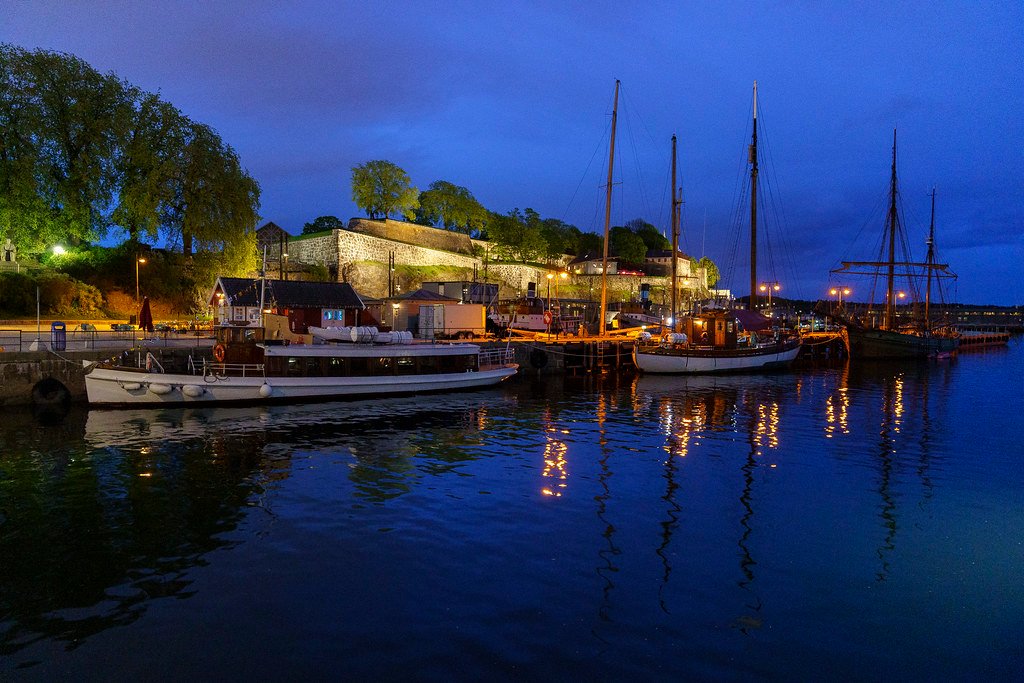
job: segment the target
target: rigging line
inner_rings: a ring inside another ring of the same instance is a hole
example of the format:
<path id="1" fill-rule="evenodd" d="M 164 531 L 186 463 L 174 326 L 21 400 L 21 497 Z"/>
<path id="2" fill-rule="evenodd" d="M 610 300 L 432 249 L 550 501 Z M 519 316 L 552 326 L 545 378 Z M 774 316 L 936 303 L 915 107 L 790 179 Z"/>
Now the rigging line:
<path id="1" fill-rule="evenodd" d="M 634 111 L 631 105 L 631 101 L 623 96 L 623 117 L 626 130 L 626 135 L 633 153 L 633 163 L 635 167 L 637 182 L 637 194 L 639 198 L 642 211 L 649 217 L 652 213 L 649 200 L 646 193 L 646 182 L 645 184 L 636 137 L 634 130 L 633 119 L 636 114 L 631 115 Z"/>
<path id="2" fill-rule="evenodd" d="M 606 148 L 606 141 L 610 135 L 610 129 L 611 123 L 609 118 L 605 131 L 594 150 L 594 151 L 566 208 L 564 212 L 561 220 L 566 221 L 573 203 L 593 164 L 598 154 L 602 148 Z"/>
<path id="3" fill-rule="evenodd" d="M 671 176 L 670 169 L 666 168 L 662 183 L 660 184 L 662 188 L 661 197 L 657 205 L 660 207 L 651 222 L 656 226 L 661 225 L 665 225 L 664 220 L 664 209 L 666 204 L 665 199 L 666 189 L 671 183 Z M 670 236 L 663 229 L 662 236 L 670 240 Z M 669 218 L 669 224 L 671 224 L 671 218 Z"/>
<path id="4" fill-rule="evenodd" d="M 798 270 L 795 259 L 795 250 L 792 245 L 784 204 L 780 195 L 777 169 L 774 159 L 773 146 L 765 124 L 764 107 L 759 107 L 759 122 L 761 129 L 758 140 L 764 139 L 765 163 L 762 168 L 766 166 L 764 175 L 767 194 L 766 202 L 770 208 L 765 208 L 766 218 L 775 221 L 774 230 L 766 231 L 766 238 L 771 238 L 773 231 L 780 243 L 782 263 L 780 268 L 794 290 L 794 294 L 799 298 L 803 298 L 802 286 L 797 276 Z M 774 261 L 777 249 L 768 251 L 773 270 L 775 266 Z"/>

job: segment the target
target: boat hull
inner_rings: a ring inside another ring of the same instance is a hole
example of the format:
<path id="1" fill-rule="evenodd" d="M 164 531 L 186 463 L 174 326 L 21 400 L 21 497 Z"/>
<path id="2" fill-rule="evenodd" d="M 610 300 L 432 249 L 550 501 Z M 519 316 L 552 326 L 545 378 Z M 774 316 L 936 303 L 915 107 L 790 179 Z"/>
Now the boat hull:
<path id="1" fill-rule="evenodd" d="M 782 369 L 790 365 L 799 353 L 800 341 L 794 340 L 764 347 L 727 349 L 718 349 L 694 347 L 682 348 L 645 347 L 639 345 L 634 348 L 634 362 L 642 372 L 656 374 L 716 374 L 767 371 Z"/>
<path id="2" fill-rule="evenodd" d="M 110 407 L 275 402 L 300 402 L 355 397 L 381 396 L 472 389 L 494 385 L 516 374 L 518 366 L 513 364 L 470 372 L 383 377 L 269 377 L 258 375 L 248 377 L 159 373 L 128 369 L 95 367 L 84 377 L 90 405 Z"/>
<path id="3" fill-rule="evenodd" d="M 850 327 L 848 331 L 850 343 L 850 353 L 852 358 L 865 359 L 925 358 L 955 352 L 959 345 L 958 339 L 951 337 L 939 337 L 916 335 L 884 330 L 862 329 Z"/>

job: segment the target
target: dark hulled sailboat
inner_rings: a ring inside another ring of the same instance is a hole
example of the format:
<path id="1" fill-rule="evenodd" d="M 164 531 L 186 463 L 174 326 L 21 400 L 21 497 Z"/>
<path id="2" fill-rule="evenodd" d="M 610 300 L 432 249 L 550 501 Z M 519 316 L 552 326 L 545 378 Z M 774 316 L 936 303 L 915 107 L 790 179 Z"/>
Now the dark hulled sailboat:
<path id="1" fill-rule="evenodd" d="M 931 319 L 931 298 L 933 281 L 956 277 L 947 264 L 935 262 L 934 239 L 934 190 L 932 194 L 932 216 L 926 262 L 913 262 L 907 253 L 902 260 L 897 260 L 896 245 L 898 240 L 905 245 L 906 237 L 897 206 L 898 189 L 896 163 L 896 133 L 894 129 L 890 189 L 890 198 L 886 222 L 886 230 L 879 261 L 843 261 L 841 267 L 830 272 L 842 275 L 865 275 L 879 277 L 884 273 L 886 284 L 886 296 L 883 318 L 877 326 L 840 313 L 839 317 L 845 325 L 849 336 L 851 357 L 868 359 L 919 358 L 954 352 L 959 344 L 955 331 L 950 327 L 936 325 Z M 899 295 L 895 284 L 897 278 L 904 278 L 911 284 L 924 279 L 926 283 L 923 317 L 900 323 L 897 319 L 896 301 Z"/>

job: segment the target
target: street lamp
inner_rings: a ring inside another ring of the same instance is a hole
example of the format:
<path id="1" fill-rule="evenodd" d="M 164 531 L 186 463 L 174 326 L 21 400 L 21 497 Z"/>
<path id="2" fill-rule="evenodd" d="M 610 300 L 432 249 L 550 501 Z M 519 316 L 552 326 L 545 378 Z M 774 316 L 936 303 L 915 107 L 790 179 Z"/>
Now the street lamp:
<path id="1" fill-rule="evenodd" d="M 843 299 L 844 296 L 848 297 L 851 293 L 851 289 L 848 287 L 842 286 L 833 287 L 830 291 L 830 295 L 837 297 L 839 307 L 843 306 L 842 305 Z"/>
<path id="2" fill-rule="evenodd" d="M 779 292 L 782 286 L 776 281 L 774 282 L 764 282 L 760 284 L 760 291 L 763 293 L 767 293 L 767 306 L 770 311 L 772 308 L 772 291 Z"/>
<path id="3" fill-rule="evenodd" d="M 139 265 L 147 263 L 145 257 L 137 257 L 135 261 L 135 268 L 136 290 L 136 308 L 137 316 L 140 311 L 139 280 Z"/>

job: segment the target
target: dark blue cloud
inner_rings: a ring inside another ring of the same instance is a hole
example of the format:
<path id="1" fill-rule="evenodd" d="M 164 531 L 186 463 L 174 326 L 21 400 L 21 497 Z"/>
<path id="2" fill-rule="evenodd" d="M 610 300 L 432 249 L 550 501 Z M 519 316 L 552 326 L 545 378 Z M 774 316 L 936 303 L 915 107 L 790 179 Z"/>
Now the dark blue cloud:
<path id="1" fill-rule="evenodd" d="M 744 256 L 729 253 L 736 238 L 740 177 L 747 142 L 752 82 L 758 79 L 777 219 L 765 225 L 771 247 L 787 247 L 785 255 L 765 256 L 765 278 L 792 280 L 791 291 L 814 297 L 828 285 L 828 268 L 857 249 L 852 237 L 876 230 L 874 208 L 887 189 L 892 128 L 899 127 L 903 198 L 916 247 L 927 224 L 929 189 L 938 185 L 939 248 L 960 274 L 959 295 L 969 300 L 1023 303 L 1024 281 L 1016 272 L 1024 251 L 1020 142 L 1024 83 L 1021 44 L 1024 8 L 1014 3 L 936 2 L 923 9 L 912 3 L 643 3 L 633 7 L 610 1 L 562 3 L 457 2 L 324 3 L 37 2 L 5 5 L 0 41 L 71 52 L 142 87 L 157 91 L 195 118 L 213 126 L 236 149 L 263 189 L 263 215 L 295 232 L 318 214 L 355 215 L 348 188 L 349 168 L 370 159 L 386 158 L 404 167 L 421 188 L 440 178 L 467 186 L 493 211 L 527 207 L 599 231 L 613 80 L 623 79 L 614 211 L 616 222 L 642 216 L 660 225 L 667 222 L 668 138 L 677 133 L 686 204 L 687 250 L 742 267 Z M 728 284 L 742 292 L 745 278 L 737 274 Z M 766 272 L 790 262 L 792 273 Z"/>

